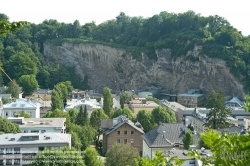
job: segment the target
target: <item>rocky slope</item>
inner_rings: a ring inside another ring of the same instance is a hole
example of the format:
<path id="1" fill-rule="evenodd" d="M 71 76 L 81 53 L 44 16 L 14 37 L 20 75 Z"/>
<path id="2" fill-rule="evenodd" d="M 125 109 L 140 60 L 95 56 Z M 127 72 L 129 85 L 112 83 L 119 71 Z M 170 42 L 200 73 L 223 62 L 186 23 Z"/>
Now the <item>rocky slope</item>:
<path id="1" fill-rule="evenodd" d="M 50 43 L 44 43 L 44 56 L 47 63 L 59 63 L 71 66 L 74 65 L 78 73 L 83 77 L 87 73 L 89 80 L 89 85 L 94 89 L 101 90 L 105 85 L 113 89 L 117 89 L 121 88 L 126 89 L 134 89 L 154 87 L 160 87 L 164 92 L 177 94 L 184 93 L 193 88 L 200 88 L 203 93 L 207 94 L 212 90 L 223 90 L 228 97 L 237 96 L 243 98 L 245 94 L 242 85 L 230 72 L 224 61 L 217 59 L 213 59 L 199 54 L 201 48 L 197 46 L 185 56 L 175 59 L 173 58 L 169 49 L 155 50 L 158 57 L 157 61 L 148 59 L 142 52 L 142 61 L 136 61 L 128 54 L 124 56 L 126 54 L 125 50 L 114 48 L 99 44 L 86 43 L 76 44 L 65 42 L 60 46 L 56 46 Z"/>

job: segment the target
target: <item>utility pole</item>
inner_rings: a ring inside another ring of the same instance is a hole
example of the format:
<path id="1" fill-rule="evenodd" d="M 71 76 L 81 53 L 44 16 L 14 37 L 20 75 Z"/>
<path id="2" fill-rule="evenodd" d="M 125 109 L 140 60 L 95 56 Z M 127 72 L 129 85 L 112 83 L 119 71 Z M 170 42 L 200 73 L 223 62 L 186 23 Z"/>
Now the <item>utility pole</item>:
<path id="1" fill-rule="evenodd" d="M 11 82 L 14 82 L 12 80 L 4 70 L 0 67 L 0 70 L 8 77 Z"/>

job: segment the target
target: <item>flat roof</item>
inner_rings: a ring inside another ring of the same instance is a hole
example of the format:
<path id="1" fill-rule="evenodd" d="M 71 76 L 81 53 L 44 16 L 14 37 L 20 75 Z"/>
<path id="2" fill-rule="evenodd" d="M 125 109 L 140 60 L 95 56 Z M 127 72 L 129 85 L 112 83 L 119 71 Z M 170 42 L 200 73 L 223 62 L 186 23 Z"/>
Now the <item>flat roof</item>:
<path id="1" fill-rule="evenodd" d="M 66 118 L 22 118 L 22 124 L 23 122 L 22 126 L 20 123 L 19 127 L 21 128 L 38 127 L 60 127 L 64 126 L 64 122 L 66 122 Z M 15 118 L 11 117 L 13 118 L 8 118 L 9 120 L 14 122 L 16 120 L 20 119 L 20 116 L 19 118 Z"/>
<path id="2" fill-rule="evenodd" d="M 54 143 L 52 144 L 61 143 L 70 143 L 71 141 L 71 136 L 70 134 L 56 133 L 15 133 L 9 133 L 7 134 L 0 134 L 0 146 L 16 145 L 33 144 L 41 144 Z M 28 137 L 37 136 L 40 138 L 37 140 L 33 139 L 29 140 L 26 139 L 25 141 L 22 140 L 22 136 Z M 46 137 L 49 137 L 49 139 L 46 139 Z"/>
<path id="3" fill-rule="evenodd" d="M 203 96 L 203 94 L 195 94 L 197 93 L 193 94 L 185 93 L 183 94 L 179 94 L 176 96 L 183 96 L 192 97 L 196 97 Z"/>

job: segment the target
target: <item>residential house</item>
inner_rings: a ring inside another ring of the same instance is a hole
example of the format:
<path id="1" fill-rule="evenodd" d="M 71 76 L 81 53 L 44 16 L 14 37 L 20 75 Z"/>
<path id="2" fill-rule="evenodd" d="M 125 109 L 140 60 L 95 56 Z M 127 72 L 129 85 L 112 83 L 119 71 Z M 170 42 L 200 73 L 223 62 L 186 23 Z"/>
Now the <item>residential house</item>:
<path id="1" fill-rule="evenodd" d="M 185 133 L 188 129 L 183 123 L 161 123 L 160 125 L 154 128 L 142 136 L 143 142 L 143 150 L 142 155 L 143 157 L 153 159 L 154 156 L 158 150 L 159 150 L 165 154 L 169 151 L 174 149 L 176 150 L 183 149 L 183 145 L 182 138 Z M 194 137 L 195 140 L 198 137 Z M 193 142 L 197 142 L 196 140 Z"/>
<path id="2" fill-rule="evenodd" d="M 79 99 L 77 100 L 85 98 L 88 94 L 88 92 L 86 91 L 84 91 L 76 89 L 74 90 L 73 91 L 69 93 L 67 101 L 68 102 L 72 101 L 74 99 Z"/>
<path id="3" fill-rule="evenodd" d="M 182 105 L 190 108 L 198 107 L 202 107 L 204 105 L 205 99 L 204 95 L 196 92 L 199 92 L 196 90 L 191 90 L 189 91 L 188 92 L 188 93 L 181 94 L 177 95 L 177 102 Z"/>
<path id="4" fill-rule="evenodd" d="M 144 133 L 143 129 L 140 123 L 139 122 L 135 123 L 129 120 L 126 116 L 122 115 L 121 115 L 116 118 L 112 119 L 103 119 L 101 122 L 101 128 L 104 130 L 103 135 L 103 154 L 105 154 L 109 149 L 111 147 L 116 143 L 130 144 L 132 147 L 137 148 L 139 152 L 142 152 L 142 141 L 141 137 Z"/>
<path id="5" fill-rule="evenodd" d="M 12 118 L 7 118 L 12 122 L 18 124 L 23 133 L 43 133 L 47 132 L 60 133 L 66 133 L 66 118 L 27 118 L 19 117 L 16 117 Z"/>
<path id="6" fill-rule="evenodd" d="M 67 111 L 73 108 L 80 110 L 81 105 L 83 108 L 83 110 L 86 104 L 88 114 L 89 118 L 91 114 L 92 114 L 93 110 L 102 108 L 101 104 L 100 103 L 96 101 L 96 99 L 85 98 L 83 99 L 72 99 L 72 101 L 71 102 L 67 102 L 67 105 L 65 107 L 65 111 Z"/>
<path id="7" fill-rule="evenodd" d="M 51 102 L 52 104 L 51 98 L 52 94 L 52 90 L 46 89 L 38 89 L 30 96 L 29 96 L 24 97 L 28 100 L 34 100 L 35 102 L 39 102 L 42 109 L 43 108 L 51 108 Z"/>
<path id="8" fill-rule="evenodd" d="M 129 102 L 129 104 L 123 106 L 125 107 L 129 107 L 132 112 L 134 115 L 135 116 L 137 115 L 140 110 L 146 110 L 151 111 L 155 108 L 159 106 L 158 104 L 153 101 L 148 101 L 144 98 L 133 98 L 135 99 L 131 99 L 133 100 Z"/>
<path id="9" fill-rule="evenodd" d="M 233 98 L 225 102 L 225 105 L 229 108 L 242 108 L 243 104 L 241 100 L 237 97 L 233 97 Z"/>
<path id="10" fill-rule="evenodd" d="M 172 157 L 179 157 L 177 158 L 181 160 L 185 160 L 185 162 L 180 166 L 203 166 L 203 165 L 202 161 L 196 158 L 195 158 L 188 156 L 187 155 L 189 151 L 187 150 L 177 150 L 173 149 L 173 150 L 166 151 L 162 154 L 164 155 L 166 159 L 170 159 Z M 210 158 L 212 156 L 212 152 L 209 150 L 207 150 L 203 148 L 201 149 L 197 149 L 197 151 L 200 155 L 201 157 L 209 159 L 207 158 Z"/>
<path id="11" fill-rule="evenodd" d="M 194 127 L 194 129 L 195 133 L 200 134 L 198 133 L 204 132 L 206 131 L 206 127 L 204 125 L 206 122 L 207 113 L 201 110 L 198 109 L 200 108 L 195 108 L 193 114 L 192 118 L 190 118 L 190 122 Z M 237 119 L 236 119 L 232 117 L 227 117 L 227 122 L 229 122 L 231 126 L 237 126 L 237 121 L 238 123 Z"/>
<path id="12" fill-rule="evenodd" d="M 144 98 L 153 97 L 153 93 L 151 92 L 138 92 L 138 97 L 140 98 Z"/>
<path id="13" fill-rule="evenodd" d="M 245 117 L 244 119 L 245 123 L 244 128 L 249 130 L 250 128 L 250 117 Z"/>
<path id="14" fill-rule="evenodd" d="M 170 102 L 166 100 L 161 100 L 161 105 L 164 107 L 169 108 L 174 112 L 177 122 L 178 123 L 182 123 L 183 121 L 181 111 L 180 113 L 179 109 L 183 109 L 186 108 L 186 107 L 176 102 Z"/>
<path id="15" fill-rule="evenodd" d="M 0 97 L 7 99 L 12 99 L 12 94 L 7 94 L 6 95 L 5 90 L 9 87 L 4 86 L 0 87 Z M 22 97 L 22 87 L 19 87 L 19 89 L 18 98 L 21 99 Z"/>
<path id="16" fill-rule="evenodd" d="M 66 146 L 71 147 L 71 135 L 69 134 L 55 133 L 11 133 L 9 134 L 0 134 L 0 165 L 29 165 L 38 153 L 46 148 L 57 148 L 64 147 Z"/>
<path id="17" fill-rule="evenodd" d="M 13 102 L 3 105 L 3 107 L 4 108 L 0 109 L 0 116 L 4 117 L 5 118 L 11 117 L 15 117 L 16 113 L 23 111 L 27 114 L 28 114 L 33 118 L 40 118 L 40 103 L 29 101 L 31 100 L 23 99 L 15 99 L 17 100 L 13 100 Z"/>
<path id="18" fill-rule="evenodd" d="M 247 131 L 237 126 L 229 126 L 231 127 L 222 128 L 215 130 L 221 133 L 224 132 L 226 132 L 228 134 L 238 133 L 240 135 L 241 134 L 245 134 L 245 131 Z"/>

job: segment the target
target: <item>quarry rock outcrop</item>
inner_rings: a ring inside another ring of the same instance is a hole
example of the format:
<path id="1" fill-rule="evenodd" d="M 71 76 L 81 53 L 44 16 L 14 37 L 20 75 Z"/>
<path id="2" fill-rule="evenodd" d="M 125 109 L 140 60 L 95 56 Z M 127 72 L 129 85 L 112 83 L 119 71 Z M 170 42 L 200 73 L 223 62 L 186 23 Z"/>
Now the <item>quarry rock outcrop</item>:
<path id="1" fill-rule="evenodd" d="M 114 90 L 118 90 L 121 88 L 126 90 L 146 88 L 159 88 L 164 92 L 170 94 L 176 94 L 185 93 L 190 89 L 195 89 L 199 88 L 206 96 L 212 90 L 223 90 L 227 97 L 237 96 L 243 99 L 245 94 L 244 91 L 243 86 L 231 73 L 224 60 L 210 58 L 205 55 L 201 55 L 200 52 L 202 48 L 197 46 L 185 55 L 175 58 L 171 53 L 171 49 L 154 50 L 157 56 L 157 60 L 150 59 L 141 52 L 141 61 L 133 59 L 131 55 L 124 50 L 100 44 L 90 43 L 86 43 L 74 44 L 69 42 L 65 42 L 60 46 L 56 46 L 48 42 L 44 43 L 44 44 L 44 57 L 47 64 L 59 63 L 69 66 L 75 66 L 77 73 L 83 78 L 86 74 L 88 77 L 88 82 L 92 89 L 100 90 L 101 92 L 103 87 L 107 86 Z"/>

